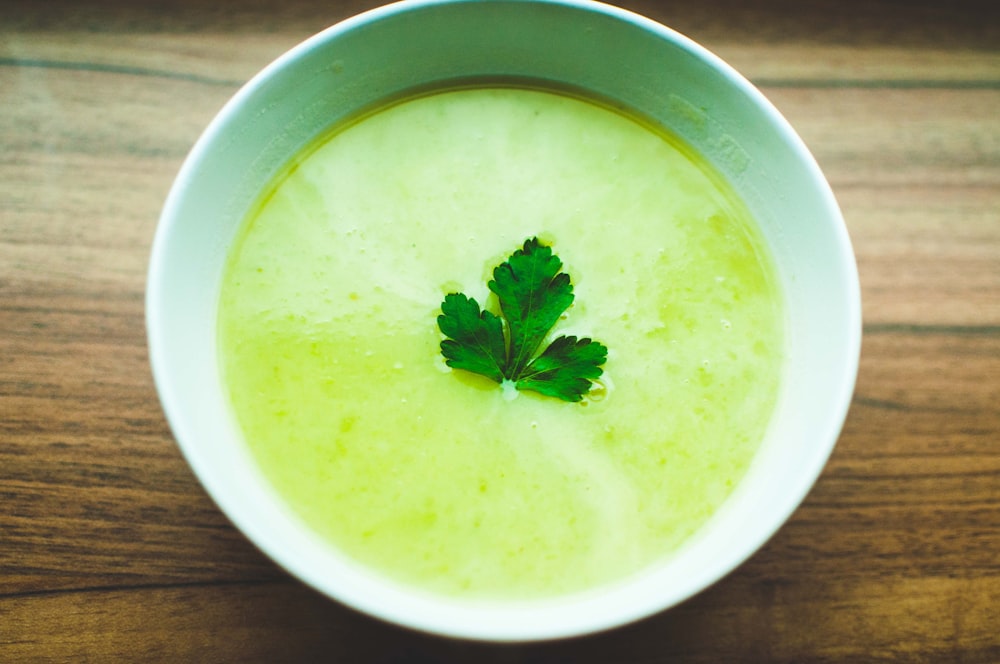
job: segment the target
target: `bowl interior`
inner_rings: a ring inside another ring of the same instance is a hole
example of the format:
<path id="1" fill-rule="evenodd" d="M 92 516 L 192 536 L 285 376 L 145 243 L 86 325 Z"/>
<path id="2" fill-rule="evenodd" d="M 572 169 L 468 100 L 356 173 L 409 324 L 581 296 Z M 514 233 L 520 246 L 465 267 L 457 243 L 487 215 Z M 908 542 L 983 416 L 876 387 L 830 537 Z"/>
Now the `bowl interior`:
<path id="1" fill-rule="evenodd" d="M 499 640 L 526 640 L 568 636 L 615 626 L 678 603 L 722 577 L 760 547 L 789 516 L 813 484 L 834 446 L 852 393 L 860 343 L 860 304 L 854 257 L 834 197 L 811 156 L 780 114 L 748 83 L 718 59 L 686 38 L 636 15 L 602 5 L 576 2 L 407 2 L 366 13 L 319 34 L 276 61 L 241 90 L 209 126 L 186 161 L 167 200 L 154 243 L 146 298 L 151 361 L 164 409 L 183 452 L 210 494 L 234 523 L 268 555 L 315 588 L 371 614 L 412 627 L 454 636 Z M 711 161 L 740 193 L 759 222 L 775 256 L 787 300 L 789 357 L 781 395 L 771 428 L 751 468 L 730 499 L 699 534 L 663 564 L 621 584 L 570 597 L 515 604 L 475 603 L 432 597 L 395 586 L 329 549 L 291 515 L 255 466 L 230 416 L 217 368 L 215 323 L 218 291 L 224 260 L 240 223 L 259 192 L 288 159 L 331 124 L 408 90 L 462 80 L 502 76 L 527 78 L 584 89 L 620 103 L 667 126 Z"/>

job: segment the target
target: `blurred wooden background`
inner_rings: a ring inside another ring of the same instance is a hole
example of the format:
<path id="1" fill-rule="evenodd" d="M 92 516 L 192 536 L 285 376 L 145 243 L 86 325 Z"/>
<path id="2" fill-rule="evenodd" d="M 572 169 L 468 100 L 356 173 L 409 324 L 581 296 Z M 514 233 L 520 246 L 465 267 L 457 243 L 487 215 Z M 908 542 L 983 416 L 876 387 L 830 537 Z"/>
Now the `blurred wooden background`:
<path id="1" fill-rule="evenodd" d="M 618 631 L 564 642 L 509 647 L 451 641 L 390 627 L 327 600 L 285 575 L 235 531 L 207 497 L 180 456 L 161 413 L 148 369 L 143 314 L 145 269 L 158 212 L 181 161 L 205 125 L 240 84 L 284 50 L 336 21 L 373 5 L 362 1 L 313 0 L 247 1 L 0 0 L 0 662 L 49 661 L 640 662 L 999 662 L 1000 658 L 1000 4 L 994 2 L 629 0 L 623 4 L 691 36 L 724 58 L 759 86 L 793 124 L 816 155 L 840 200 L 857 252 L 864 296 L 865 340 L 856 395 L 836 453 L 804 505 L 768 545 L 728 578 L 679 607 Z"/>

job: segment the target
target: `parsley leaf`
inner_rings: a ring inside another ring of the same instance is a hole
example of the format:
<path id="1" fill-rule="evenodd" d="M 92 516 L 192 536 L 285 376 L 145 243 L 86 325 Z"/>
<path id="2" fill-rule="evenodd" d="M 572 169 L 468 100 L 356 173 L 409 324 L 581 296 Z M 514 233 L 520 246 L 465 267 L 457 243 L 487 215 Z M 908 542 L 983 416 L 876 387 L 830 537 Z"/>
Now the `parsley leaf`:
<path id="1" fill-rule="evenodd" d="M 459 293 L 447 294 L 442 306 L 442 314 L 438 318 L 438 323 L 441 330 L 449 339 L 441 342 L 441 350 L 449 366 L 478 373 L 500 382 L 504 379 L 505 342 L 500 318 L 487 311 L 480 311 L 477 301 Z"/>
<path id="2" fill-rule="evenodd" d="M 540 244 L 536 238 L 526 240 L 523 248 L 518 250 L 504 263 L 493 270 L 493 278 L 487 286 L 498 296 L 501 310 L 508 324 L 509 338 L 509 350 L 504 374 L 513 381 L 520 375 L 548 332 L 574 300 L 573 289 L 568 275 L 560 272 L 562 265 L 561 260 L 553 254 L 551 248 Z"/>
<path id="3" fill-rule="evenodd" d="M 608 350 L 603 345 L 588 338 L 579 339 L 574 336 L 560 336 L 551 343 L 542 354 L 529 364 L 515 384 L 518 389 L 534 390 L 545 395 L 557 397 L 569 401 L 578 401 L 589 391 L 592 381 L 602 374 L 601 364 L 605 362 Z"/>
<path id="4" fill-rule="evenodd" d="M 549 332 L 575 298 L 569 276 L 561 271 L 562 263 L 549 247 L 532 238 L 494 270 L 488 287 L 498 298 L 503 319 L 488 311 L 481 310 L 476 300 L 459 293 L 449 293 L 442 304 L 438 324 L 441 331 L 447 338 L 441 342 L 441 351 L 449 366 L 480 374 L 500 383 L 510 381 L 519 390 L 531 390 L 567 401 L 580 401 L 603 371 L 601 367 L 607 359 L 607 347 L 589 338 L 561 336 L 552 341 L 541 354 L 535 355 Z"/>

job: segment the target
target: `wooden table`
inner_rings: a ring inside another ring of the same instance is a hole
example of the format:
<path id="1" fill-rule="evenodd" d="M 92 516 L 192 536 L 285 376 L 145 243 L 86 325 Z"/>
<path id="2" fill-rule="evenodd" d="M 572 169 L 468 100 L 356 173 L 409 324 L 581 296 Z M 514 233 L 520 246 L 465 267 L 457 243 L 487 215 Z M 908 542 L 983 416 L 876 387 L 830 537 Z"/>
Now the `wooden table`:
<path id="1" fill-rule="evenodd" d="M 1000 662 L 1000 5 L 994 2 L 807 1 L 632 0 L 628 6 L 676 28 L 711 48 L 763 89 L 812 148 L 840 200 L 857 252 L 864 297 L 865 339 L 856 396 L 836 452 L 804 505 L 764 549 L 722 582 L 673 610 L 610 633 L 558 643 L 504 646 L 449 641 L 384 625 L 316 594 L 266 560 L 217 510 L 183 461 L 162 416 L 148 368 L 143 315 L 145 269 L 158 212 L 181 161 L 203 127 L 240 84 L 273 58 L 310 34 L 369 5 L 365 0 L 245 0 L 238 2 L 91 0 L 73 1 L 3 0 L 0 11 L 0 661 L 689 662 Z"/>

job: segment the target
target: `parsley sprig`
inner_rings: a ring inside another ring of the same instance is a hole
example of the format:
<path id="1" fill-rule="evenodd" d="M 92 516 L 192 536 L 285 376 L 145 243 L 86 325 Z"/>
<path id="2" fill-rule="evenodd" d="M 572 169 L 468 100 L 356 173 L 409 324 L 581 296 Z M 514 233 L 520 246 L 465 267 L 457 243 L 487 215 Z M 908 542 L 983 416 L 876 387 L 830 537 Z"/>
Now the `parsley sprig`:
<path id="1" fill-rule="evenodd" d="M 447 337 L 439 346 L 448 366 L 477 373 L 500 383 L 508 381 L 519 390 L 530 390 L 571 402 L 580 401 L 603 371 L 601 367 L 607 359 L 607 347 L 587 337 L 558 336 L 539 354 L 535 355 L 545 338 L 575 298 L 569 276 L 561 271 L 562 263 L 549 247 L 532 238 L 493 271 L 493 278 L 487 286 L 498 297 L 502 318 L 480 307 L 478 302 L 462 293 L 451 293 L 445 296 L 437 321 L 441 332 Z"/>

